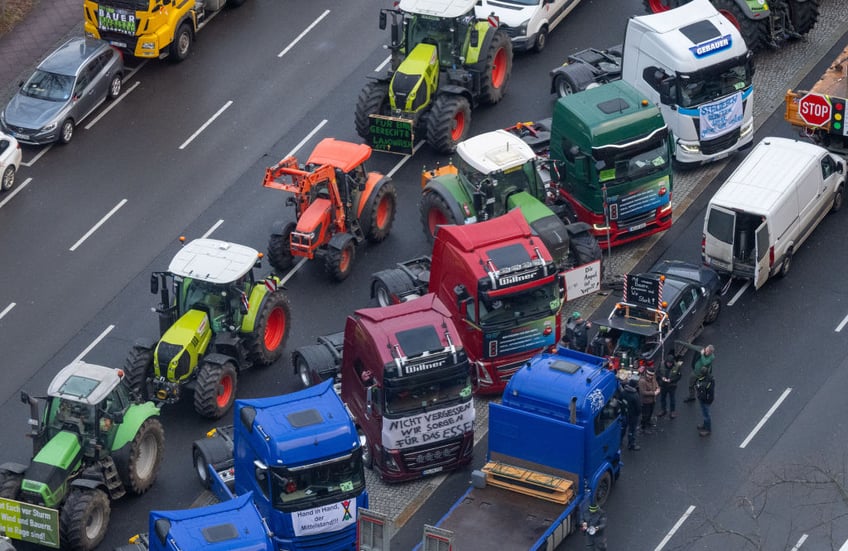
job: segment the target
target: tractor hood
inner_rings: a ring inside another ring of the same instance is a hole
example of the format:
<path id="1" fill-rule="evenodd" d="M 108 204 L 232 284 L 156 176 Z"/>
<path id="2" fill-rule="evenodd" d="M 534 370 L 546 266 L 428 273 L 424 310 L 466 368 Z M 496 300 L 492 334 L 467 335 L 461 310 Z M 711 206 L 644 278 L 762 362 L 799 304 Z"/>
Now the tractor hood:
<path id="1" fill-rule="evenodd" d="M 191 366 L 197 365 L 199 356 L 206 350 L 212 337 L 212 333 L 207 313 L 200 310 L 189 310 L 182 316 L 165 332 L 156 348 L 154 360 L 154 371 L 156 377 L 165 377 L 170 381 L 181 381 L 187 378 L 191 372 Z"/>
<path id="2" fill-rule="evenodd" d="M 50 507 L 57 506 L 63 496 L 63 487 L 68 478 L 81 466 L 82 452 L 79 435 L 66 431 L 60 431 L 44 445 L 35 457 L 26 472 L 22 485 L 22 492 L 28 501 Z"/>
<path id="3" fill-rule="evenodd" d="M 519 208 L 534 232 L 542 241 L 550 253 L 556 265 L 560 267 L 567 261 L 570 249 L 570 241 L 568 232 L 565 223 L 551 211 L 548 207 L 526 192 L 520 192 L 509 196 L 508 209 Z"/>
<path id="4" fill-rule="evenodd" d="M 410 112 L 415 112 L 428 105 L 428 92 L 426 81 L 433 79 L 435 83 L 434 90 L 437 86 L 439 67 L 438 51 L 435 45 L 422 43 L 416 46 L 398 67 L 390 82 L 390 101 L 393 109 Z"/>

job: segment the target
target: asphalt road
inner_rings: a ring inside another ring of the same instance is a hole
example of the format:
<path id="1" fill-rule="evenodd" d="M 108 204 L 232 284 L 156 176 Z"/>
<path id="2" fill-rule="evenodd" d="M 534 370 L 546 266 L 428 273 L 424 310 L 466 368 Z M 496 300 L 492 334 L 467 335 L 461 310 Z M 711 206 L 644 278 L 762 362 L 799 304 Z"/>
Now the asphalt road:
<path id="1" fill-rule="evenodd" d="M 264 169 L 296 149 L 303 158 L 322 137 L 356 140 L 352 114 L 358 90 L 388 56 L 382 46 L 388 35 L 377 28 L 377 9 L 390 3 L 280 2 L 251 0 L 237 10 L 224 12 L 203 31 L 190 59 L 179 65 L 148 63 L 125 82 L 126 96 L 66 147 L 53 147 L 19 174 L 21 190 L 0 209 L 0 311 L 15 303 L 0 320 L 0 344 L 6 367 L 0 394 L 0 434 L 5 460 L 28 461 L 27 410 L 18 400 L 19 389 L 42 393 L 55 372 L 78 356 L 103 365 L 121 365 L 136 337 L 157 335 L 156 298 L 148 289 L 149 272 L 164 269 L 179 246 L 176 237 L 210 235 L 264 250 L 272 221 L 293 217 L 281 193 L 260 187 Z M 609 506 L 612 548 L 652 549 L 691 503 L 712 515 L 733 514 L 734 497 L 755 481 L 755 474 L 808 447 L 814 426 L 826 434 L 839 429 L 831 410 L 821 405 L 835 403 L 840 363 L 846 356 L 846 340 L 832 329 L 848 311 L 840 281 L 826 275 L 846 272 L 844 255 L 833 255 L 832 245 L 844 232 L 846 212 L 829 218 L 797 256 L 790 278 L 744 294 L 701 338 L 717 344 L 719 384 L 714 435 L 706 442 L 696 437 L 694 412 L 687 412 L 651 441 L 645 439 L 639 456 L 630 457 Z M 340 285 L 329 281 L 319 264 L 308 264 L 287 283 L 294 319 L 287 351 L 342 328 L 345 315 L 369 303 L 367 286 L 371 272 L 427 250 L 416 209 L 420 168 L 444 161 L 425 146 L 393 175 L 400 195 L 399 213 L 393 233 L 384 244 L 359 248 L 353 275 Z M 584 0 L 552 36 L 545 53 L 516 55 L 509 95 L 498 106 L 473 111 L 475 133 L 547 115 L 553 103 L 547 73 L 568 53 L 585 46 L 620 43 L 628 14 L 642 12 L 640 0 L 617 1 L 615 11 L 605 2 Z M 157 482 L 147 495 L 116 502 L 104 550 L 124 542 L 128 535 L 145 529 L 149 509 L 189 507 L 199 490 L 190 465 L 190 443 L 215 424 L 199 419 L 188 402 L 163 410 L 168 452 Z M 286 356 L 274 366 L 241 376 L 238 396 L 251 397 L 292 391 L 298 387 Z M 681 217 L 654 253 L 697 261 L 701 212 Z M 737 446 L 786 387 L 794 390 L 745 450 Z M 389 172 L 402 158 L 375 153 L 370 169 Z M 465 472 L 448 479 L 447 491 L 459 492 L 468 480 Z M 686 523 L 677 538 L 691 538 L 705 533 Z M 443 512 L 452 500 L 438 495 L 429 501 Z M 417 517 L 402 532 L 421 534 Z M 813 366 L 807 348 L 795 344 L 807 340 L 816 352 Z M 791 504 L 777 505 L 777 514 L 792 514 Z M 583 542 L 571 537 L 565 548 L 574 550 Z M 25 158 L 30 163 L 40 150 L 26 149 Z M 397 549 L 407 547 L 399 533 Z M 203 132 L 192 136 L 217 113 Z"/>

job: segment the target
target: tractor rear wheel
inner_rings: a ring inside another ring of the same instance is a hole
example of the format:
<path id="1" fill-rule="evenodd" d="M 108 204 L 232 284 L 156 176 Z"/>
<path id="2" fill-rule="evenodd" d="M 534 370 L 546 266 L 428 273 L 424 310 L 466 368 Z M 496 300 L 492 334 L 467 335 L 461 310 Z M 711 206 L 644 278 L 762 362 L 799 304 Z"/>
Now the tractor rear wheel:
<path id="1" fill-rule="evenodd" d="M 391 182 L 387 182 L 373 193 L 363 211 L 367 218 L 361 221 L 365 235 L 369 242 L 376 243 L 384 241 L 388 236 L 391 230 L 396 213 L 397 197 L 397 192 L 395 187 Z"/>
<path id="2" fill-rule="evenodd" d="M 147 348 L 134 345 L 124 365 L 125 381 L 131 392 L 139 399 L 143 401 L 148 399 L 148 390 L 147 379 L 152 373 L 154 354 L 152 349 Z"/>
<path id="3" fill-rule="evenodd" d="M 324 258 L 325 268 L 335 281 L 343 281 L 350 275 L 355 257 L 356 249 L 356 243 L 352 235 L 346 234 L 338 245 L 329 245 Z"/>
<path id="4" fill-rule="evenodd" d="M 438 193 L 432 191 L 423 193 L 420 204 L 420 210 L 422 226 L 429 242 L 432 243 L 434 238 L 437 225 L 456 224 L 459 223 L 455 218 L 445 199 Z"/>
<path id="5" fill-rule="evenodd" d="M 279 275 L 285 274 L 293 265 L 293 256 L 291 252 L 290 237 L 291 233 L 296 228 L 296 224 L 292 222 L 287 225 L 281 234 L 271 234 L 268 245 L 268 255 L 269 263 Z"/>
<path id="6" fill-rule="evenodd" d="M 212 419 L 217 419 L 223 416 L 231 407 L 235 399 L 237 383 L 237 374 L 236 369 L 232 362 L 227 362 L 222 365 L 203 362 L 198 368 L 197 380 L 194 395 L 194 408 L 202 416 Z"/>
<path id="7" fill-rule="evenodd" d="M 20 493 L 23 475 L 4 470 L 0 470 L 0 498 L 14 499 L 18 499 Z"/>
<path id="8" fill-rule="evenodd" d="M 73 551 L 92 551 L 103 540 L 109 523 L 111 510 L 109 499 L 104 491 L 97 489 L 89 489 L 73 488 L 61 509 L 60 520 L 60 529 L 62 549 Z"/>
<path id="9" fill-rule="evenodd" d="M 594 261 L 602 259 L 603 253 L 601 248 L 597 240 L 588 228 L 584 231 L 569 231 L 569 245 L 571 253 L 574 255 L 577 265 L 587 264 Z"/>
<path id="10" fill-rule="evenodd" d="M 260 366 L 267 366 L 279 359 L 286 343 L 289 333 L 291 311 L 289 302 L 281 287 L 265 296 L 261 305 L 255 323 L 253 332 L 246 337 L 246 345 L 248 352 L 248 357 L 253 364 Z"/>
<path id="11" fill-rule="evenodd" d="M 805 35 L 812 30 L 818 20 L 819 14 L 819 0 L 806 0 L 802 1 L 796 0 L 789 0 L 789 17 L 795 31 L 801 35 Z"/>
<path id="12" fill-rule="evenodd" d="M 148 490 L 156 480 L 163 456 L 165 439 L 162 426 L 158 419 L 151 417 L 144 421 L 130 444 L 130 452 L 128 461 L 125 468 L 119 467 L 119 474 L 125 486 L 138 495 L 142 494 Z"/>
<path id="13" fill-rule="evenodd" d="M 355 112 L 355 126 L 358 134 L 367 141 L 370 137 L 370 114 L 386 115 L 390 114 L 389 86 L 388 82 L 376 81 L 369 81 L 361 91 L 358 97 Z"/>
<path id="14" fill-rule="evenodd" d="M 513 59 L 512 41 L 503 30 L 496 30 L 488 49 L 485 65 L 485 69 L 481 78 L 481 90 L 480 101 L 484 104 L 494 104 L 499 102 L 503 97 L 510 79 Z"/>
<path id="15" fill-rule="evenodd" d="M 762 50 L 768 42 L 768 27 L 769 23 L 767 19 L 756 21 L 749 18 L 737 4 L 735 0 L 711 0 L 715 8 L 739 30 L 749 50 L 754 51 Z"/>
<path id="16" fill-rule="evenodd" d="M 427 140 L 438 153 L 449 154 L 454 152 L 458 143 L 467 137 L 470 129 L 471 117 L 471 110 L 469 102 L 465 97 L 451 94 L 440 94 L 436 99 L 427 118 Z"/>

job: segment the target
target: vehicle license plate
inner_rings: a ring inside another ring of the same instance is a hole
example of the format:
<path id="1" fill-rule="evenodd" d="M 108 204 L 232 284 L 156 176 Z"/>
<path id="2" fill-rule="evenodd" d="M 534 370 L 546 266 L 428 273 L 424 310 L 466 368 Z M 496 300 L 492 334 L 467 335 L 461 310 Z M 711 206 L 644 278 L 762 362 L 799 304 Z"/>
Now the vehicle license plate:
<path id="1" fill-rule="evenodd" d="M 443 467 L 439 466 L 441 467 L 430 468 L 432 469 L 427 469 L 423 471 L 423 475 L 429 475 L 437 473 L 443 470 Z"/>
<path id="2" fill-rule="evenodd" d="M 629 233 L 630 232 L 637 231 L 646 227 L 647 224 L 648 223 L 644 222 L 628 228 Z"/>
<path id="3" fill-rule="evenodd" d="M 13 131 L 13 135 L 17 138 L 23 140 L 29 140 L 30 138 L 30 136 L 31 135 L 14 132 Z"/>
<path id="4" fill-rule="evenodd" d="M 116 47 L 121 48 L 125 48 L 127 47 L 127 43 L 118 41 L 110 41 L 111 44 Z"/>

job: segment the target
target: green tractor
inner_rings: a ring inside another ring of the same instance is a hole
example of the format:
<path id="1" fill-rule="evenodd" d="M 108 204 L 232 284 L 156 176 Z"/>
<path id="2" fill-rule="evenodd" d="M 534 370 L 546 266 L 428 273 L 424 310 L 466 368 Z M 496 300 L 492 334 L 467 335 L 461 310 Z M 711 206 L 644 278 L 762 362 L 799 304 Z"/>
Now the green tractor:
<path id="1" fill-rule="evenodd" d="M 95 548 L 105 536 L 111 513 L 110 501 L 124 496 L 127 491 L 140 495 L 150 488 L 157 477 L 164 451 L 164 431 L 158 419 L 159 409 L 153 402 L 134 403 L 122 371 L 78 361 L 63 368 L 49 385 L 47 398 L 37 399 L 22 391 L 21 400 L 30 406 L 33 456 L 29 466 L 13 463 L 0 464 L 0 497 L 18 501 L 22 516 L 40 520 L 42 540 L 35 537 L 32 521 L 29 534 L 8 534 L 26 541 L 45 543 L 49 541 L 68 551 L 89 551 Z M 49 528 L 58 517 L 58 534 Z"/>
<path id="2" fill-rule="evenodd" d="M 355 124 L 358 135 L 372 143 L 372 116 L 408 120 L 415 134 L 424 136 L 432 147 L 442 153 L 453 153 L 457 143 L 468 136 L 471 120 L 471 109 L 479 104 L 494 104 L 502 100 L 511 74 L 513 57 L 512 42 L 506 32 L 496 27 L 497 21 L 477 21 L 474 12 L 475 0 L 450 0 L 443 2 L 428 0 L 401 0 L 396 8 L 380 10 L 380 28 L 384 30 L 391 15 L 391 68 L 386 76 L 368 82 L 359 95 L 356 107 Z"/>
<path id="3" fill-rule="evenodd" d="M 290 307 L 278 277 L 273 274 L 259 281 L 254 278 L 254 268 L 260 268 L 261 253 L 249 247 L 213 239 L 196 239 L 183 246 L 171 262 L 167 272 L 153 272 L 150 282 L 151 293 L 160 293 L 160 303 L 157 308 L 161 336 L 158 342 L 140 340 L 136 342 L 125 364 L 128 381 L 134 391 L 159 403 L 174 403 L 180 400 L 184 389 L 193 391 L 194 408 L 202 416 L 216 420 L 227 412 L 235 399 L 238 373 L 252 366 L 268 366 L 281 356 L 289 331 Z"/>

